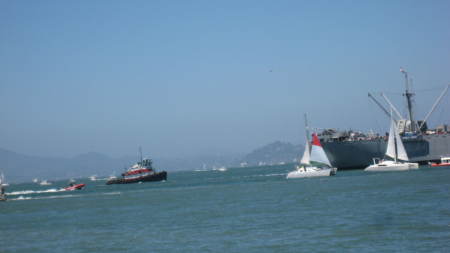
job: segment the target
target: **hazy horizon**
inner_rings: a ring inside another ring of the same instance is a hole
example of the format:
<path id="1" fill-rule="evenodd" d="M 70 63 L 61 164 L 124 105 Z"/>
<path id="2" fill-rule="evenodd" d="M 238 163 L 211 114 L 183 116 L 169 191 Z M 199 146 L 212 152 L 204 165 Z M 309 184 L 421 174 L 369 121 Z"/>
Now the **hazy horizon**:
<path id="1" fill-rule="evenodd" d="M 385 92 L 404 114 L 404 80 L 398 68 L 405 67 L 413 81 L 413 90 L 418 94 L 415 98 L 416 118 L 423 118 L 445 86 L 450 83 L 450 15 L 450 1 L 379 1 L 373 2 L 331 1 L 244 1 L 211 2 L 207 1 L 135 1 L 131 2 L 95 1 L 66 2 L 50 1 L 3 1 L 0 5 L 0 123 L 0 148 L 35 156 L 70 157 L 89 152 L 98 152 L 112 157 L 135 156 L 140 145 L 145 154 L 155 157 L 185 157 L 209 154 L 234 154 L 245 153 L 277 140 L 302 145 L 304 140 L 303 114 L 307 113 L 311 125 L 320 128 L 333 128 L 385 132 L 389 121 L 367 96 L 367 92 Z M 430 127 L 450 122 L 450 101 L 448 93 L 428 122 Z"/>

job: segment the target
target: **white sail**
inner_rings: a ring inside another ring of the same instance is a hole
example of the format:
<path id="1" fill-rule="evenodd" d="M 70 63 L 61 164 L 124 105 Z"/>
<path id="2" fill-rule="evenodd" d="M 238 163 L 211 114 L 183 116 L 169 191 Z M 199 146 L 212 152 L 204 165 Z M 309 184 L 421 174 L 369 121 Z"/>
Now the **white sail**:
<path id="1" fill-rule="evenodd" d="M 400 136 L 395 125 L 395 123 L 391 118 L 391 124 L 389 133 L 389 137 L 387 146 L 386 155 L 394 159 L 395 160 L 399 159 L 404 161 L 408 161 L 409 159 L 408 157 L 405 149 Z"/>
<path id="2" fill-rule="evenodd" d="M 305 149 L 302 157 L 300 163 L 302 164 L 309 165 L 310 163 L 310 144 L 308 140 L 306 140 Z"/>
<path id="3" fill-rule="evenodd" d="M 385 155 L 392 158 L 392 159 L 396 159 L 397 155 L 396 156 L 395 143 L 395 124 L 391 118 L 391 123 L 389 132 L 389 136 L 388 140 L 387 147 Z"/>
<path id="4" fill-rule="evenodd" d="M 311 136 L 313 136 L 313 141 L 311 150 L 311 154 L 310 161 L 313 162 L 324 164 L 330 167 L 331 167 L 331 164 L 324 150 L 321 145 L 319 140 L 316 134 L 315 133 Z"/>
<path id="5" fill-rule="evenodd" d="M 405 149 L 401 138 L 396 128 L 395 132 L 395 136 L 397 145 L 397 151 L 398 159 L 405 161 L 408 161 L 409 159 L 407 153 Z"/>

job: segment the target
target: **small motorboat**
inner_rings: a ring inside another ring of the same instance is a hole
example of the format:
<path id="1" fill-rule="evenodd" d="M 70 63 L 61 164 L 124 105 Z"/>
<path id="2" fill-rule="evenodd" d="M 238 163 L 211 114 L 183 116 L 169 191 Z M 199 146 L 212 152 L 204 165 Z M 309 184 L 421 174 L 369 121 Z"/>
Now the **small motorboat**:
<path id="1" fill-rule="evenodd" d="M 68 191 L 79 190 L 81 190 L 84 186 L 85 188 L 85 184 L 82 183 L 80 184 L 69 183 L 71 184 L 69 186 L 64 188 L 64 190 Z"/>
<path id="2" fill-rule="evenodd" d="M 3 173 L 1 173 L 0 176 L 0 201 L 5 201 L 7 200 L 4 186 L 6 186 L 6 183 L 5 182 Z"/>
<path id="3" fill-rule="evenodd" d="M 53 184 L 52 183 L 46 180 L 42 180 L 39 184 L 45 186 Z"/>
<path id="4" fill-rule="evenodd" d="M 433 167 L 446 166 L 450 166 L 450 156 L 446 156 L 448 157 L 441 157 L 441 162 L 439 163 L 431 163 L 432 168 Z"/>

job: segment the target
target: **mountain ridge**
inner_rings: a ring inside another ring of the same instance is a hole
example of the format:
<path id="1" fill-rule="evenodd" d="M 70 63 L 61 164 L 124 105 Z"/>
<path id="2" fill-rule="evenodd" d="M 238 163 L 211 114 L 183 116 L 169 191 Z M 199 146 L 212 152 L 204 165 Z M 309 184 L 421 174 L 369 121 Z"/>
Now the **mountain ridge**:
<path id="1" fill-rule="evenodd" d="M 0 169 L 5 175 L 8 182 L 23 182 L 30 181 L 34 178 L 52 180 L 86 177 L 93 175 L 103 176 L 120 173 L 123 170 L 136 162 L 136 157 L 127 156 L 116 158 L 111 157 L 102 153 L 94 152 L 82 153 L 70 158 L 52 157 L 42 157 L 23 154 L 2 148 L 0 148 Z M 266 165 L 295 162 L 294 161 L 302 151 L 302 145 L 294 145 L 288 142 L 276 141 L 255 149 L 250 153 L 243 155 L 202 155 L 183 158 L 154 158 L 154 164 L 157 169 L 170 171 L 187 170 L 191 170 L 205 167 L 209 168 L 226 166 L 227 167 Z"/>

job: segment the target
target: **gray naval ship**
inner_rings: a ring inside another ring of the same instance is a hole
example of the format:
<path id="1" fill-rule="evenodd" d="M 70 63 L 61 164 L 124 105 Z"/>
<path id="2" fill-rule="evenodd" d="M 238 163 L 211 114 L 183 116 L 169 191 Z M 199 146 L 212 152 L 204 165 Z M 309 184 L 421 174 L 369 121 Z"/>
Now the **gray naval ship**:
<path id="1" fill-rule="evenodd" d="M 440 161 L 440 158 L 445 155 L 450 155 L 450 130 L 448 126 L 444 124 L 433 129 L 429 129 L 426 122 L 446 93 L 450 85 L 447 85 L 433 105 L 429 113 L 425 116 L 424 120 L 415 120 L 412 105 L 412 96 L 415 94 L 410 92 L 409 87 L 408 74 L 405 70 L 399 69 L 405 75 L 405 83 L 406 89 L 404 95 L 407 105 L 408 117 L 404 118 L 386 96 L 382 93 L 381 96 L 389 106 L 390 110 L 386 109 L 372 94 L 368 94 L 369 98 L 375 102 L 388 117 L 393 117 L 403 141 L 404 146 L 411 161 L 423 164 Z M 339 131 L 332 129 L 327 129 L 319 133 L 319 137 L 326 153 L 332 165 L 340 169 L 359 169 L 364 168 L 373 163 L 373 158 L 383 158 L 387 145 L 387 134 L 383 135 L 372 133 L 364 133 L 352 131 Z"/>

